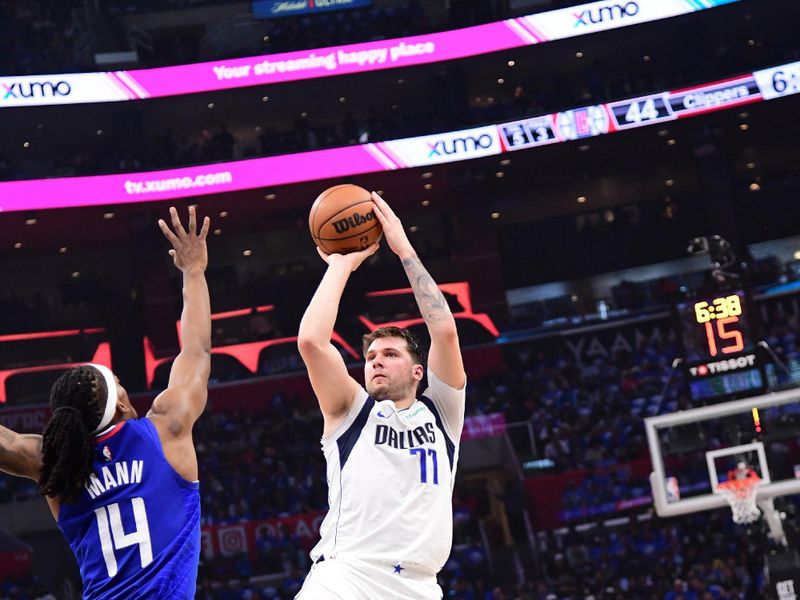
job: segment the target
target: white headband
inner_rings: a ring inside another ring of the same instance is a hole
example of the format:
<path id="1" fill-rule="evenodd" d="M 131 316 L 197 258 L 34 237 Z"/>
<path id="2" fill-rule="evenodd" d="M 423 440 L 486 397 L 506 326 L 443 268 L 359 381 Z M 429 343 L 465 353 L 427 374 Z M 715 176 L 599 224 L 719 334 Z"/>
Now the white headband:
<path id="1" fill-rule="evenodd" d="M 102 375 L 105 381 L 107 389 L 107 395 L 105 402 L 104 414 L 98 426 L 92 433 L 96 434 L 108 426 L 116 412 L 117 392 L 117 386 L 115 377 L 109 368 L 99 364 L 90 363 L 84 366 L 89 366 L 98 370 Z"/>

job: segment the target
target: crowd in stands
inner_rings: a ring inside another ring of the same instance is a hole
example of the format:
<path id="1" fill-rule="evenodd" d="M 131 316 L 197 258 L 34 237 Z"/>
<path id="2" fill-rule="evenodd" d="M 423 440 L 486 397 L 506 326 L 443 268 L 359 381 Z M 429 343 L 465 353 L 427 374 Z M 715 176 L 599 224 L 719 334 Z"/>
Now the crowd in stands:
<path id="1" fill-rule="evenodd" d="M 208 524 L 277 517 L 325 510 L 327 506 L 327 487 L 323 457 L 318 445 L 323 423 L 318 410 L 302 411 L 297 407 L 297 401 L 277 394 L 270 402 L 271 406 L 261 415 L 214 413 L 199 421 L 196 428 L 196 448 L 201 469 L 200 477 L 209 493 L 203 496 L 203 522 Z"/>
<path id="2" fill-rule="evenodd" d="M 54 0 L 36 0 L 29 2 L 0 2 L 0 76 L 72 72 L 88 65 L 79 58 L 81 35 L 87 31 L 86 20 L 80 3 L 67 3 Z"/>
<path id="3" fill-rule="evenodd" d="M 752 597 L 763 583 L 761 562 L 751 558 L 760 554 L 746 551 L 745 533 L 727 525 L 724 513 L 649 524 L 626 531 L 571 536 L 540 549 L 538 570 L 530 568 L 524 584 L 505 584 L 492 574 L 491 547 L 480 541 L 478 522 L 481 512 L 474 504 L 456 502 L 457 535 L 453 553 L 440 577 L 448 599 L 471 600 L 574 598 L 665 598 L 730 599 Z M 598 473 L 565 491 L 564 508 L 581 509 L 634 494 L 643 482 L 629 481 L 621 474 L 602 475 L 602 467 L 627 462 L 645 454 L 640 414 L 636 415 L 636 398 L 648 398 L 661 392 L 674 345 L 667 340 L 644 345 L 635 351 L 580 364 L 566 355 L 542 353 L 535 345 L 517 344 L 507 354 L 508 372 L 470 382 L 467 401 L 470 415 L 504 411 L 508 422 L 529 421 L 534 425 L 536 444 L 559 470 L 590 469 Z M 203 484 L 203 523 L 209 525 L 279 517 L 326 510 L 327 502 L 324 462 L 318 447 L 321 418 L 316 408 L 300 409 L 298 399 L 275 395 L 259 414 L 211 411 L 197 424 L 196 443 Z M 210 600 L 279 599 L 293 597 L 308 567 L 307 544 L 284 529 L 274 535 L 262 534 L 255 558 L 243 555 L 204 561 L 198 597 Z M 3 500 L 37 495 L 32 485 L 1 477 Z M 791 319 L 783 319 L 772 336 L 782 347 L 791 348 L 796 340 Z"/>
<path id="4" fill-rule="evenodd" d="M 31 575 L 23 577 L 13 577 L 0 581 L 0 599 L 7 600 L 57 600 L 57 598 L 43 581 Z"/>
<path id="5" fill-rule="evenodd" d="M 550 532 L 539 538 L 536 565 L 525 565 L 522 582 L 500 581 L 492 574 L 492 557 L 483 545 L 468 536 L 455 543 L 449 560 L 439 576 L 445 599 L 460 600 L 657 600 L 749 600 L 764 597 L 766 581 L 764 558 L 770 546 L 761 530 L 749 531 L 732 523 L 729 511 L 719 510 L 662 521 L 647 520 L 633 524 L 609 527 L 597 525 L 582 532 L 571 530 L 567 533 Z M 259 546 L 259 559 L 254 562 L 244 556 L 232 557 L 211 565 L 205 562 L 197 597 L 203 600 L 290 600 L 302 584 L 305 569 L 296 565 L 309 563 L 297 540 L 271 540 Z M 282 578 L 268 576 L 281 569 L 289 575 Z M 262 578 L 253 578 L 254 573 L 262 573 Z"/>

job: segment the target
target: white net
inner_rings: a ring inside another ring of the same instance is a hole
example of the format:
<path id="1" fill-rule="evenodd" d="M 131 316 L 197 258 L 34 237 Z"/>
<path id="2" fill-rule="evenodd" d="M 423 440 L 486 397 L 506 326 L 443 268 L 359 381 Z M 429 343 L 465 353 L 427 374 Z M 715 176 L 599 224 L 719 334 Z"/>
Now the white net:
<path id="1" fill-rule="evenodd" d="M 732 480 L 720 483 L 717 488 L 717 492 L 723 495 L 730 505 L 733 515 L 732 520 L 738 524 L 748 524 L 753 522 L 760 518 L 761 512 L 756 503 L 756 490 L 761 484 L 761 480 L 757 478 L 749 478 L 742 480 Z"/>

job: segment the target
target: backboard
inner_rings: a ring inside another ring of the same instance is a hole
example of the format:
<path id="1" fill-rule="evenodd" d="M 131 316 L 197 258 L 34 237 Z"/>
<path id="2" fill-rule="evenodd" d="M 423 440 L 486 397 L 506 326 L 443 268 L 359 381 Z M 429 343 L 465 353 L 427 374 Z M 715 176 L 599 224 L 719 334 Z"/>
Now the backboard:
<path id="1" fill-rule="evenodd" d="M 716 490 L 719 483 L 733 477 L 737 466 L 749 468 L 762 480 L 756 491 L 758 504 L 767 520 L 772 536 L 777 539 L 783 538 L 783 532 L 771 502 L 776 496 L 800 494 L 800 388 L 647 418 L 645 425 L 653 469 L 650 478 L 655 510 L 662 517 L 682 515 L 727 506 L 727 500 Z"/>

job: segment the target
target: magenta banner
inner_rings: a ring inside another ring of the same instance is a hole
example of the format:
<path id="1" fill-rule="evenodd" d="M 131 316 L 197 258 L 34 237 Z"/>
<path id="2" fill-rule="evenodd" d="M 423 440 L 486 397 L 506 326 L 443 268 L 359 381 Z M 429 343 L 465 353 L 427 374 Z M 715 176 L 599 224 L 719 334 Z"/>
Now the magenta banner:
<path id="1" fill-rule="evenodd" d="M 280 54 L 154 69 L 126 71 L 127 75 L 138 85 L 140 97 L 157 97 L 286 82 L 431 63 L 461 58 L 513 48 L 528 44 L 505 22 L 497 22 L 475 27 L 427 35 Z"/>
<path id="2" fill-rule="evenodd" d="M 771 98 L 800 93 L 800 85 L 790 84 L 794 72 L 800 73 L 800 62 L 684 89 L 663 92 L 611 103 L 577 108 L 520 120 L 462 130 L 353 146 L 179 169 L 114 175 L 0 182 L 0 212 L 117 204 L 184 198 L 358 175 L 475 159 L 552 144 L 593 137 L 737 107 Z"/>
<path id="3" fill-rule="evenodd" d="M 374 157 L 364 145 L 305 153 L 162 171 L 100 176 L 5 182 L 0 184 L 0 212 L 142 202 L 212 194 L 335 177 L 340 177 L 384 170 L 385 166 Z"/>
<path id="4" fill-rule="evenodd" d="M 0 77 L 0 108 L 26 106 L 121 101 L 161 97 L 261 85 L 419 65 L 464 58 L 626 27 L 707 9 L 741 0 L 632 0 L 624 3 L 603 0 L 467 28 L 417 36 L 278 54 L 140 70 Z M 289 7 L 290 1 L 278 5 Z"/>

